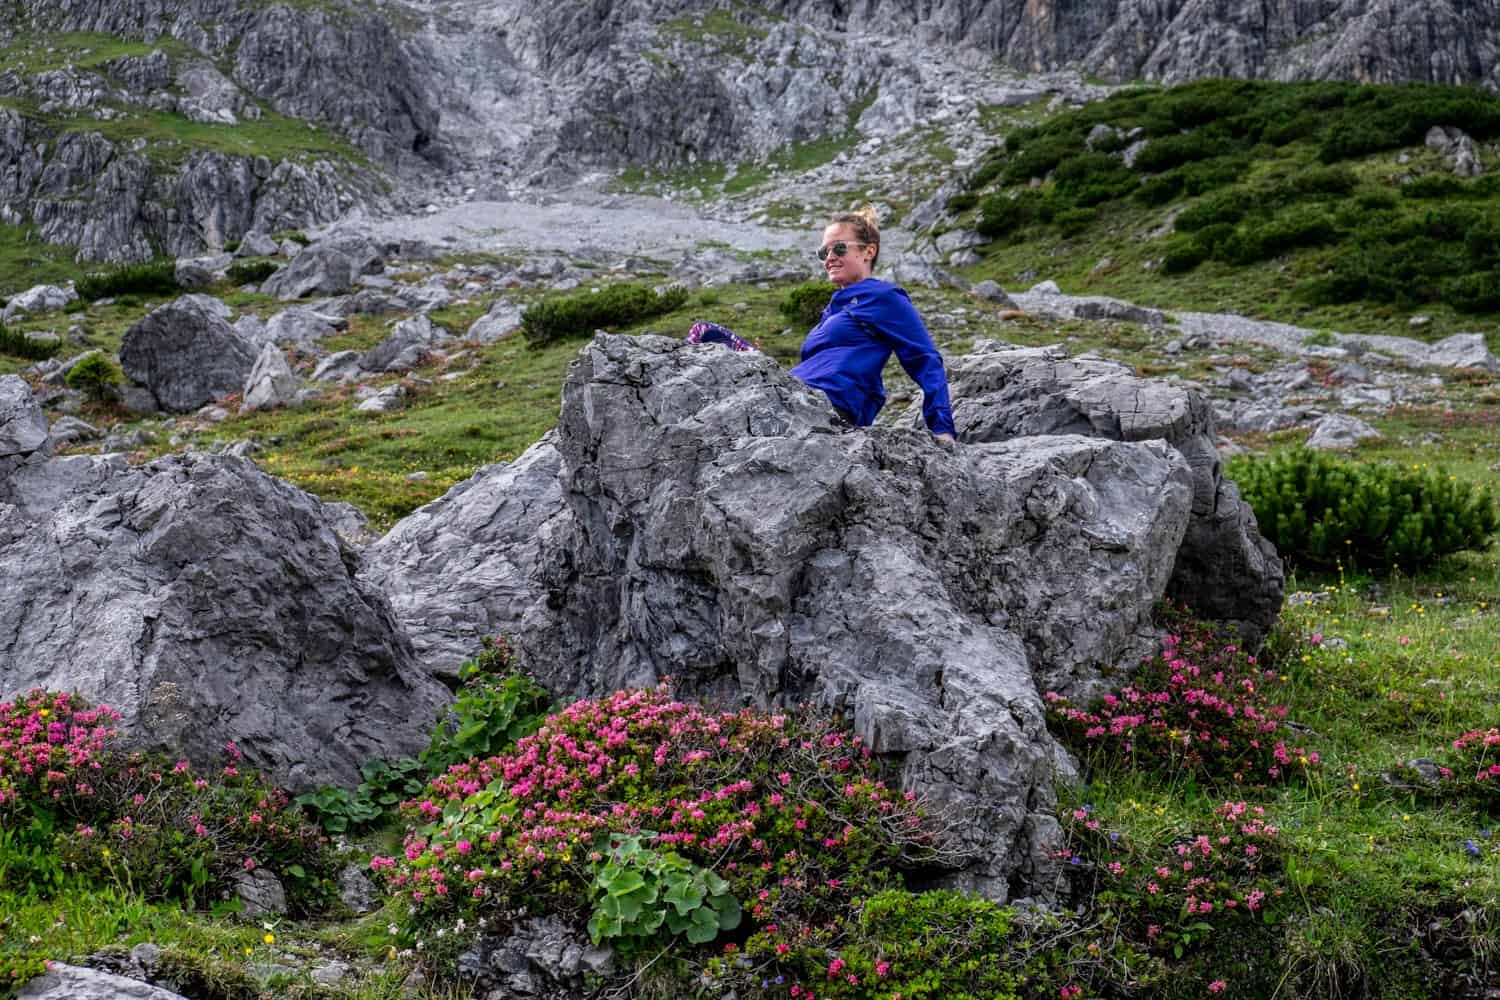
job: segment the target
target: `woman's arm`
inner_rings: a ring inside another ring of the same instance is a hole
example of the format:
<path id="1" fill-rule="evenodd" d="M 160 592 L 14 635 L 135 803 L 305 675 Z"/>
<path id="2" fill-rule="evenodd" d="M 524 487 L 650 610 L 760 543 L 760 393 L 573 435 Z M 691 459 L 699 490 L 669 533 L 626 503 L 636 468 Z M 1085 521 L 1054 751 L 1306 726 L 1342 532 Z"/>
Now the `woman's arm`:
<path id="1" fill-rule="evenodd" d="M 903 290 L 893 287 L 885 294 L 870 297 L 850 311 L 893 350 L 904 370 L 924 390 L 923 413 L 926 424 L 936 438 L 954 441 L 956 432 L 952 417 L 947 378 L 941 355 L 916 310 Z"/>

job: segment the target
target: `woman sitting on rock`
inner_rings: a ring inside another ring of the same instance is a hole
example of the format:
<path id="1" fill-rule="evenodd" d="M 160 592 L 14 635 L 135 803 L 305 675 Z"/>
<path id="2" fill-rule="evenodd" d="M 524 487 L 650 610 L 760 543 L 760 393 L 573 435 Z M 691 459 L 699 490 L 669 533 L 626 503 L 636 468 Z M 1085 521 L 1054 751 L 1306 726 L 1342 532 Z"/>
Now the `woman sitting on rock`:
<path id="1" fill-rule="evenodd" d="M 870 426 L 885 403 L 882 372 L 892 353 L 924 392 L 923 414 L 929 430 L 939 441 L 954 442 L 955 434 L 944 362 L 905 290 L 871 276 L 879 254 L 879 233 L 874 209 L 867 205 L 859 212 L 835 216 L 826 227 L 817 255 L 836 289 L 818 324 L 810 331 L 802 347 L 800 363 L 789 374 L 824 392 L 841 418 L 853 426 Z M 692 343 L 719 343 L 738 352 L 755 348 L 726 328 L 711 323 L 695 323 L 687 338 Z"/>
<path id="2" fill-rule="evenodd" d="M 904 289 L 871 276 L 879 254 L 879 234 L 874 209 L 867 205 L 860 212 L 835 216 L 824 230 L 822 243 L 817 254 L 836 289 L 818 324 L 810 331 L 801 349 L 801 361 L 790 373 L 810 386 L 823 390 L 840 416 L 855 426 L 870 426 L 886 400 L 881 374 L 892 353 L 924 392 L 923 415 L 929 429 L 937 440 L 954 442 L 955 432 L 943 359 Z"/>

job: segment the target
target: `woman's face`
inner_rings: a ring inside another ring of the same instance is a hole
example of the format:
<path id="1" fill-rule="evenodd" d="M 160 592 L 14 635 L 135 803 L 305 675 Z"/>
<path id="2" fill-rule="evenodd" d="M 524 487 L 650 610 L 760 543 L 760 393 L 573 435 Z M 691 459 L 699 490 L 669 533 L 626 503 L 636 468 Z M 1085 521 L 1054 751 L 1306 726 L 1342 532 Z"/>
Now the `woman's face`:
<path id="1" fill-rule="evenodd" d="M 837 286 L 844 287 L 870 277 L 873 271 L 873 262 L 878 249 L 875 245 L 860 243 L 852 225 L 843 223 L 828 226 L 823 232 L 822 248 L 828 249 L 837 243 L 845 243 L 848 251 L 841 257 L 830 250 L 822 263 L 829 278 Z"/>

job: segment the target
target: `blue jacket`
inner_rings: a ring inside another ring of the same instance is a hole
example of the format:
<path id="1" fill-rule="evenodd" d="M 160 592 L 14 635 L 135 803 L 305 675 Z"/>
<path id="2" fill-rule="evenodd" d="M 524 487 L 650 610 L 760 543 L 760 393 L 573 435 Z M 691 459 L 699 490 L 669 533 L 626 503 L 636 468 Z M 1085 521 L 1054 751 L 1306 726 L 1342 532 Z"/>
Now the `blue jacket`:
<path id="1" fill-rule="evenodd" d="M 801 350 L 801 361 L 790 373 L 810 386 L 823 390 L 833 405 L 853 415 L 858 426 L 869 426 L 886 401 L 881 374 L 892 353 L 924 392 L 923 415 L 932 434 L 955 433 L 943 360 L 905 290 L 872 277 L 836 290 L 817 325 L 809 333 Z"/>

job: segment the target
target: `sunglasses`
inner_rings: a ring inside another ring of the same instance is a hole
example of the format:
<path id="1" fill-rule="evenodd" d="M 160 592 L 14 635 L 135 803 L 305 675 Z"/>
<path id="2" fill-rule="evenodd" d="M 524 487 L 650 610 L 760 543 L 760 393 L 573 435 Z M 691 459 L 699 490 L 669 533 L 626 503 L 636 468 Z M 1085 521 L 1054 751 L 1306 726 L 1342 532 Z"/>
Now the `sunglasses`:
<path id="1" fill-rule="evenodd" d="M 873 244 L 860 242 L 838 241 L 821 247 L 816 252 L 817 259 L 824 262 L 831 252 L 835 257 L 843 257 L 847 255 L 851 246 L 868 246 Z"/>

